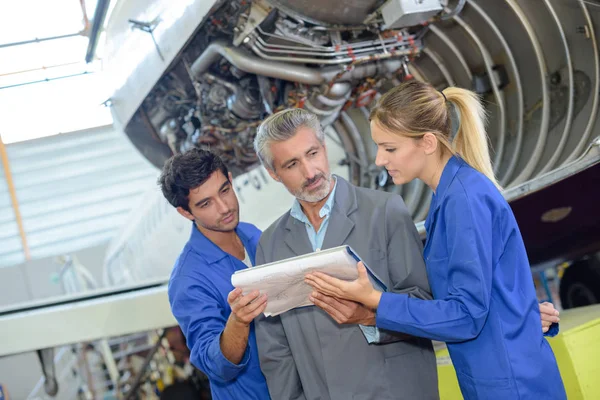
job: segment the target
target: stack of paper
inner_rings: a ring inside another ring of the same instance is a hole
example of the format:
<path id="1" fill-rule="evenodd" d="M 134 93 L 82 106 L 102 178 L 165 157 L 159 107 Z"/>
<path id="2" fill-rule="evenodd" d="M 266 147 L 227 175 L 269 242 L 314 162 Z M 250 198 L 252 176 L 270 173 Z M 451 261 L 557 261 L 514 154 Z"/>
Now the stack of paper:
<path id="1" fill-rule="evenodd" d="M 313 290 L 311 286 L 304 282 L 305 275 L 310 272 L 319 271 L 340 279 L 349 280 L 354 280 L 358 277 L 356 265 L 357 261 L 353 255 L 352 251 L 347 245 L 320 251 L 239 271 L 233 274 L 231 282 L 235 288 L 242 288 L 244 295 L 256 290 L 267 294 L 267 306 L 264 312 L 265 316 L 275 316 L 294 308 L 312 305 L 308 297 Z"/>

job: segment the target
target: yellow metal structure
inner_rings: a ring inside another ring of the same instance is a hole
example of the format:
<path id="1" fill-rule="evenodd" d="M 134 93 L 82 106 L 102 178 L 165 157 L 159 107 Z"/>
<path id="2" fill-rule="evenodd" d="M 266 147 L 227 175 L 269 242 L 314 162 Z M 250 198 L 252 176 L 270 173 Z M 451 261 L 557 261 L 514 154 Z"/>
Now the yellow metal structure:
<path id="1" fill-rule="evenodd" d="M 16 221 L 18 226 L 22 243 L 23 250 L 26 260 L 30 260 L 30 253 L 23 224 L 23 223 L 19 209 L 19 206 L 13 181 L 6 149 L 1 137 L 0 135 L 0 156 L 5 174 L 6 179 L 12 203 Z"/>
<path id="2" fill-rule="evenodd" d="M 548 339 L 556 357 L 569 400 L 595 400 L 600 399 L 600 304 L 565 311 L 561 312 L 560 333 L 556 337 Z M 459 400 L 463 398 L 457 381 L 455 372 L 447 350 L 444 346 L 436 351 L 438 366 L 439 387 L 441 400 Z"/>

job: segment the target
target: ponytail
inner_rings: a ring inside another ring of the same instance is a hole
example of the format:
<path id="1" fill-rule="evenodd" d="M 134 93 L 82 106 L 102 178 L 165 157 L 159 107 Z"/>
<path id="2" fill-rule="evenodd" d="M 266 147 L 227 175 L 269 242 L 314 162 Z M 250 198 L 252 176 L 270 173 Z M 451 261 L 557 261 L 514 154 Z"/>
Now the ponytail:
<path id="1" fill-rule="evenodd" d="M 485 130 L 486 112 L 478 96 L 473 92 L 465 89 L 453 87 L 446 88 L 441 92 L 429 84 L 415 80 L 411 80 L 398 85 L 383 95 L 371 111 L 370 116 L 370 121 L 377 121 L 382 127 L 407 137 L 420 138 L 426 133 L 434 134 L 442 146 L 453 154 L 457 154 L 465 161 L 492 181 L 498 189 L 502 190 L 494 175 L 488 145 L 487 136 Z M 452 139 L 451 111 L 453 104 L 458 115 L 459 124 L 456 136 Z"/>
<path id="2" fill-rule="evenodd" d="M 465 89 L 454 87 L 448 87 L 443 92 L 444 97 L 455 106 L 459 117 L 459 125 L 456 135 L 452 141 L 452 150 L 456 152 L 465 161 L 474 168 L 483 174 L 494 183 L 499 190 L 502 190 L 494 174 L 488 144 L 488 140 L 485 129 L 485 124 L 487 117 L 486 112 L 478 96 L 473 92 Z"/>

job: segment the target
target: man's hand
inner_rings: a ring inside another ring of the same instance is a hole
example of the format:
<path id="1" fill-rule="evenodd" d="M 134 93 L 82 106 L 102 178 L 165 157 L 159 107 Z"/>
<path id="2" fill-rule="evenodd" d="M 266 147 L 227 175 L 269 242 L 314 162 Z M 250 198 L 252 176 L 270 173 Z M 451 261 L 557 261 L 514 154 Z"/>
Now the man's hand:
<path id="1" fill-rule="evenodd" d="M 243 358 L 248 343 L 249 327 L 250 323 L 266 308 L 267 300 L 266 294 L 261 296 L 258 291 L 254 291 L 244 296 L 241 289 L 235 289 L 229 293 L 227 300 L 232 310 L 231 313 L 220 338 L 220 346 L 224 357 L 234 364 L 239 364 Z"/>
<path id="2" fill-rule="evenodd" d="M 558 323 L 560 321 L 559 316 L 559 312 L 554 308 L 553 304 L 548 302 L 544 302 L 539 305 L 542 325 L 542 330 L 544 334 L 549 330 L 550 326 L 554 323 Z"/>
<path id="3" fill-rule="evenodd" d="M 231 317 L 234 321 L 244 326 L 249 326 L 254 319 L 256 317 L 265 310 L 267 303 L 267 298 L 266 294 L 260 295 L 260 291 L 254 291 L 244 296 L 241 289 L 237 288 L 230 292 L 227 300 L 232 310 Z"/>
<path id="4" fill-rule="evenodd" d="M 375 325 L 375 313 L 371 310 L 360 304 L 352 301 L 334 298 L 315 291 L 314 290 L 309 299 L 317 306 L 326 311 L 338 324 L 350 324 Z"/>

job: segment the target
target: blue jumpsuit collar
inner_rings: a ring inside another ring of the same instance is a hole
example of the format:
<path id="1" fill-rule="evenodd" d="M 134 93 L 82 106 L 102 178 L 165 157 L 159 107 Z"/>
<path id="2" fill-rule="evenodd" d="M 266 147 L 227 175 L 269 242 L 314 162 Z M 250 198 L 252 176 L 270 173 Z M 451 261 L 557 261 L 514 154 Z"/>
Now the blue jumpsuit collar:
<path id="1" fill-rule="evenodd" d="M 444 168 L 434 196 L 435 203 L 432 208 L 432 212 L 440 206 L 449 186 L 450 186 L 459 170 L 465 163 L 459 156 L 452 156 L 449 160 Z"/>
<path id="2" fill-rule="evenodd" d="M 192 224 L 192 230 L 189 243 L 205 261 L 208 264 L 212 264 L 217 262 L 230 255 L 225 252 L 203 234 L 193 222 Z M 247 250 L 253 265 L 255 264 L 254 253 L 249 251 L 250 241 L 252 239 L 252 235 L 244 228 L 246 228 L 243 223 L 239 223 L 235 230 Z"/>

